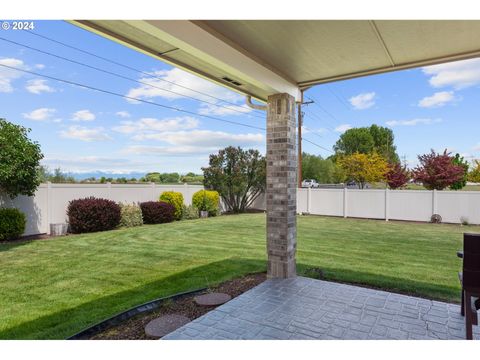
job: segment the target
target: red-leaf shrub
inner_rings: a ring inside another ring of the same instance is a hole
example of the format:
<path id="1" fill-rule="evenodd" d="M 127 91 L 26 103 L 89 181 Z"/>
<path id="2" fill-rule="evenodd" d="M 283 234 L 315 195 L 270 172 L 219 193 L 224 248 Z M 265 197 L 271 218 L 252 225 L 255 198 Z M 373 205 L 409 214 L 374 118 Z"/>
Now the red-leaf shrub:
<path id="1" fill-rule="evenodd" d="M 396 189 L 404 187 L 410 179 L 411 177 L 409 170 L 407 169 L 405 165 L 403 166 L 398 163 L 389 166 L 389 169 L 386 175 L 386 180 L 390 189 Z"/>
<path id="2" fill-rule="evenodd" d="M 76 233 L 94 232 L 114 229 L 119 225 L 121 217 L 121 210 L 119 205 L 113 201 L 106 199 L 90 197 L 87 198 L 74 200 L 69 203 L 67 211 L 71 232 Z"/>
<path id="3" fill-rule="evenodd" d="M 140 203 L 140 207 L 142 211 L 143 220 L 145 224 L 155 224 L 173 222 L 175 219 L 175 208 L 172 204 L 161 201 L 151 201 L 147 202 Z"/>
<path id="4" fill-rule="evenodd" d="M 430 190 L 442 190 L 461 180 L 464 176 L 465 170 L 463 166 L 454 164 L 453 160 L 454 158 L 445 150 L 443 154 L 438 154 L 432 149 L 430 153 L 418 156 L 420 163 L 421 164 L 414 169 L 413 174 L 415 181 L 423 183 L 424 187 Z"/>

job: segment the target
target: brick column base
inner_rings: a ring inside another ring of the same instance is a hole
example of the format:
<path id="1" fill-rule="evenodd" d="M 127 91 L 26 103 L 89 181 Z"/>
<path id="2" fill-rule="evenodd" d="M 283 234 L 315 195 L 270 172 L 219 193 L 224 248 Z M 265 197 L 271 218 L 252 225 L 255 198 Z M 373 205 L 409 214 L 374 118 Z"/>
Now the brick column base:
<path id="1" fill-rule="evenodd" d="M 268 278 L 287 278 L 296 276 L 296 207 L 297 167 L 296 134 L 295 102 L 293 97 L 287 94 L 276 94 L 268 97 L 267 128 L 267 182 L 266 186 L 267 232 Z"/>

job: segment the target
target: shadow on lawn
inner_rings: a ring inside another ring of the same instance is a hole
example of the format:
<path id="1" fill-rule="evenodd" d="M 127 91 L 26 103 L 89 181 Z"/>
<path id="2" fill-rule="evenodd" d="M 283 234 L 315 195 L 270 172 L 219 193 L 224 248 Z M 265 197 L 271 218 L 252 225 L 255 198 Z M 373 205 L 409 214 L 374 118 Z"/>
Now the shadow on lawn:
<path id="1" fill-rule="evenodd" d="M 129 308 L 157 298 L 172 295 L 177 293 L 215 285 L 221 282 L 250 273 L 266 271 L 266 261 L 237 258 L 231 258 L 224 260 L 193 268 L 129 290 L 110 295 L 85 303 L 73 308 L 67 309 L 20 324 L 0 332 L 0 339 L 63 339 L 83 329 Z"/>
<path id="2" fill-rule="evenodd" d="M 461 303 L 460 294 L 461 294 L 460 285 L 456 286 L 449 286 L 427 282 L 383 275 L 379 274 L 354 271 L 340 268 L 320 268 L 305 264 L 297 264 L 297 275 L 329 281 L 336 281 L 380 290 L 405 294 L 430 299 L 457 303 Z M 452 278 L 454 279 L 454 283 L 458 283 L 456 273 L 452 273 Z"/>
<path id="3" fill-rule="evenodd" d="M 30 243 L 35 240 L 27 240 L 23 241 L 19 240 L 14 240 L 16 241 L 8 241 L 0 242 L 0 252 L 8 251 L 17 247 L 29 244 Z"/>

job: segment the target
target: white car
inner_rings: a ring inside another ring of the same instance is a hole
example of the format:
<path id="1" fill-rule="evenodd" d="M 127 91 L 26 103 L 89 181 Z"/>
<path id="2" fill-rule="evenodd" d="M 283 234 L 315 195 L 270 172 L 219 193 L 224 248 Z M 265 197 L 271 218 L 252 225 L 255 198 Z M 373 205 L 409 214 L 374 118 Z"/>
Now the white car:
<path id="1" fill-rule="evenodd" d="M 314 188 L 318 188 L 319 186 L 319 185 L 316 180 L 312 179 L 306 179 L 302 181 L 302 188 L 310 188 L 308 187 Z"/>

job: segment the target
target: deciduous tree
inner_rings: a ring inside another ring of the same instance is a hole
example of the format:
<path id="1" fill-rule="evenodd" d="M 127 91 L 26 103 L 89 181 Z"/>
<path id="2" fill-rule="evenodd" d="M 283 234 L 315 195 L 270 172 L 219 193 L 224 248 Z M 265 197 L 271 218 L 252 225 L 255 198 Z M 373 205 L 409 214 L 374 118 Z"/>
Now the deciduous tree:
<path id="1" fill-rule="evenodd" d="M 334 146 L 334 149 L 337 155 L 350 155 L 357 152 L 367 154 L 373 152 L 375 152 L 384 157 L 388 162 L 393 163 L 399 162 L 399 158 L 396 152 L 396 147 L 394 143 L 394 136 L 391 129 L 373 124 L 369 127 L 362 127 L 349 129 L 341 135 L 339 139 Z"/>
<path id="2" fill-rule="evenodd" d="M 13 198 L 20 194 L 25 195 L 32 196 L 40 183 L 39 172 L 39 163 L 43 156 L 39 144 L 29 139 L 28 134 L 31 130 L 21 126 L 13 124 L 4 119 L 0 119 L 0 191 L 8 195 Z"/>
<path id="3" fill-rule="evenodd" d="M 312 154 L 302 153 L 302 179 L 315 179 L 319 183 L 325 184 L 334 182 L 334 177 L 335 165 L 333 161 L 329 159 L 324 159 L 320 156 L 317 156 Z"/>
<path id="4" fill-rule="evenodd" d="M 370 154 L 357 153 L 349 155 L 341 156 L 338 160 L 339 166 L 343 169 L 348 180 L 353 180 L 358 184 L 359 188 L 363 189 L 367 182 L 376 182 L 383 181 L 388 170 L 388 162 L 381 156 L 374 152 Z"/>
<path id="5" fill-rule="evenodd" d="M 430 153 L 418 156 L 420 164 L 413 170 L 413 178 L 418 182 L 422 182 L 424 187 L 430 190 L 442 190 L 463 179 L 465 170 L 463 166 L 454 164 L 453 160 L 454 158 L 446 150 L 441 154 L 437 153 L 432 149 Z"/>
<path id="6" fill-rule="evenodd" d="M 266 162 L 264 157 L 256 150 L 251 149 L 247 150 L 231 146 L 217 152 L 219 154 L 211 154 L 209 160 L 209 167 L 202 168 L 204 175 L 204 184 L 207 189 L 218 191 L 222 199 L 228 210 L 237 213 L 244 212 L 265 189 L 266 185 Z"/>
<path id="7" fill-rule="evenodd" d="M 394 164 L 390 164 L 388 171 L 386 175 L 386 179 L 388 186 L 392 189 L 396 189 L 404 187 L 408 182 L 411 178 L 410 172 L 405 165 L 401 165 L 399 162 Z"/>
<path id="8" fill-rule="evenodd" d="M 462 166 L 464 170 L 463 177 L 459 180 L 450 185 L 450 189 L 455 190 L 459 190 L 466 186 L 467 180 L 469 165 L 467 161 L 457 153 L 455 156 L 452 160 L 453 164 L 457 165 Z"/>
<path id="9" fill-rule="evenodd" d="M 472 169 L 468 174 L 468 181 L 474 182 L 476 183 L 480 183 L 480 161 L 475 159 L 472 165 L 473 168 Z"/>

